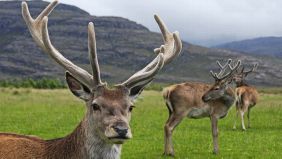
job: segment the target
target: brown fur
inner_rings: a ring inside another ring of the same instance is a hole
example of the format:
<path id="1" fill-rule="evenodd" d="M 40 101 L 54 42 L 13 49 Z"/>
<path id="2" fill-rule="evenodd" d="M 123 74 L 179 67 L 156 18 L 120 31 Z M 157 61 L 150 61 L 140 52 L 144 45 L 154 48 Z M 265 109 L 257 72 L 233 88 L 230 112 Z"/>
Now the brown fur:
<path id="1" fill-rule="evenodd" d="M 234 102 L 228 103 L 224 102 L 222 98 L 212 100 L 206 103 L 201 98 L 208 92 L 214 88 L 218 84 L 212 85 L 202 83 L 190 82 L 186 82 L 188 83 L 183 83 L 170 86 L 165 88 L 163 92 L 163 96 L 165 100 L 170 113 L 167 121 L 164 128 L 165 134 L 165 150 L 164 155 L 174 155 L 174 152 L 172 142 L 172 134 L 174 129 L 185 117 L 194 118 L 202 118 L 207 117 L 211 118 L 212 123 L 212 127 L 217 129 L 217 125 L 213 125 L 213 121 L 226 116 L 230 107 Z M 233 90 L 229 86 L 226 91 L 226 94 L 230 96 L 231 98 L 235 100 L 235 95 Z M 217 132 L 213 132 L 213 136 L 216 137 L 215 142 L 217 143 Z M 218 151 L 217 145 L 216 143 L 215 151 Z"/>
<path id="2" fill-rule="evenodd" d="M 256 88 L 255 88 L 251 86 L 241 86 L 236 88 L 236 94 L 239 98 L 240 96 L 241 101 L 238 102 L 241 104 L 241 108 L 244 109 L 245 109 L 244 107 L 246 106 L 245 103 L 249 103 L 249 107 L 251 107 L 255 106 L 258 100 L 258 98 L 259 96 L 257 91 Z"/>
<path id="3" fill-rule="evenodd" d="M 251 108 L 255 106 L 256 105 L 258 101 L 259 95 L 256 89 L 257 88 L 255 88 L 244 83 L 242 85 L 242 82 L 239 86 L 237 83 L 236 92 L 236 117 L 237 118 L 240 112 L 241 120 L 241 125 L 243 130 L 246 130 L 244 122 L 244 115 L 247 111 L 248 113 L 247 115 L 248 119 L 248 128 L 250 128 L 250 114 Z M 236 118 L 233 126 L 234 130 L 236 128 Z"/>
<path id="4" fill-rule="evenodd" d="M 16 134 L 0 133 L 0 159 L 22 159 L 26 158 L 39 159 L 74 159 L 81 158 L 81 154 L 80 154 L 83 143 L 81 142 L 85 141 L 82 139 L 84 135 L 81 131 L 83 130 L 80 124 L 74 131 L 74 132 L 67 136 L 62 138 L 50 140 L 44 140 L 37 137 L 34 137 Z"/>

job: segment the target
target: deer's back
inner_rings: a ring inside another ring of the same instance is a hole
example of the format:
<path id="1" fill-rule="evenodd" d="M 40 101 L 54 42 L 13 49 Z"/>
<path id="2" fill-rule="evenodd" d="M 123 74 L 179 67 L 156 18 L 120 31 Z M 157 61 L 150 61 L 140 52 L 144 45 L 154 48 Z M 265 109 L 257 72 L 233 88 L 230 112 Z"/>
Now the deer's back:
<path id="1" fill-rule="evenodd" d="M 259 95 L 257 91 L 254 87 L 248 86 L 242 86 L 237 88 L 236 89 L 236 95 L 243 101 L 248 101 L 251 105 L 255 105 L 257 103 L 259 96 Z"/>
<path id="2" fill-rule="evenodd" d="M 165 88 L 163 92 L 163 95 L 165 99 L 170 101 L 174 107 L 187 107 L 185 108 L 194 107 L 201 107 L 205 105 L 206 104 L 202 101 L 202 97 L 206 91 L 208 91 L 211 85 L 202 83 L 192 82 L 185 82 L 187 83 L 183 83 L 170 86 Z"/>
<path id="3" fill-rule="evenodd" d="M 44 143 L 45 141 L 39 138 L 35 137 L 19 135 L 14 134 L 0 133 L 0 158 L 3 159 L 14 159 L 19 158 L 23 159 L 28 158 L 42 158 L 42 156 L 44 148 Z"/>

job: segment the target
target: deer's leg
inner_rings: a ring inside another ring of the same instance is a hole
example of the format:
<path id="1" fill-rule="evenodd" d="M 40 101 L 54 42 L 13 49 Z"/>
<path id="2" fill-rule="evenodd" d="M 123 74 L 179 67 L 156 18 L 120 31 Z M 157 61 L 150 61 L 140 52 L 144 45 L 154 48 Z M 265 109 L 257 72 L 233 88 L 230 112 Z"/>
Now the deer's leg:
<path id="1" fill-rule="evenodd" d="M 251 110 L 249 106 L 247 115 L 248 121 L 248 128 L 250 128 L 250 112 Z"/>
<path id="2" fill-rule="evenodd" d="M 246 130 L 244 122 L 244 112 L 245 114 L 244 110 L 240 110 L 241 122 L 242 129 L 245 131 Z"/>
<path id="3" fill-rule="evenodd" d="M 213 152 L 214 154 L 218 154 L 219 152 L 218 137 L 218 125 L 217 127 L 218 120 L 215 116 L 211 116 L 211 125 L 212 129 L 213 145 L 214 147 Z"/>
<path id="4" fill-rule="evenodd" d="M 165 146 L 164 155 L 173 156 L 174 156 L 174 152 L 172 140 L 172 134 L 175 127 L 182 121 L 185 116 L 184 114 L 182 115 L 177 114 L 173 113 L 169 116 L 169 117 L 164 127 L 165 141 Z"/>
<path id="5" fill-rule="evenodd" d="M 239 112 L 239 110 L 236 102 L 236 114 L 234 122 L 233 129 L 236 129 L 236 123 L 238 118 Z"/>

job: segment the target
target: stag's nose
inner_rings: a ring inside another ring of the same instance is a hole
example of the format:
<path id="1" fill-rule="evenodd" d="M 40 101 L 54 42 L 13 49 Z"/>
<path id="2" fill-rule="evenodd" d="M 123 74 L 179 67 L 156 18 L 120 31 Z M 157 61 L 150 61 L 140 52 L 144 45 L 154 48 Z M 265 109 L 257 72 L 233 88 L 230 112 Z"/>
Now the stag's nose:
<path id="1" fill-rule="evenodd" d="M 118 125 L 117 126 L 113 126 L 114 130 L 117 132 L 120 137 L 125 137 L 128 131 L 128 128 L 124 126 Z"/>

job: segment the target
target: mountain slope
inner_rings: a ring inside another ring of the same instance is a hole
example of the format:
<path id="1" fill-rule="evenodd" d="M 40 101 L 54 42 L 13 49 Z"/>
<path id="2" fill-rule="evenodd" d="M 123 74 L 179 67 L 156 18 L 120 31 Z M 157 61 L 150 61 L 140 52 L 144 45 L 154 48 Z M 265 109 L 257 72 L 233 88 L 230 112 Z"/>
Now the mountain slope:
<path id="1" fill-rule="evenodd" d="M 118 17 L 103 17 L 91 16 L 86 12 L 74 6 L 59 4 L 49 17 L 49 30 L 52 42 L 67 58 L 80 66 L 89 70 L 89 64 L 87 51 L 87 25 L 89 21 L 94 21 L 95 27 L 99 62 L 101 66 L 102 78 L 107 81 L 116 83 L 125 80 L 134 72 L 142 68 L 156 56 L 153 52 L 154 48 L 159 47 L 162 43 L 161 35 L 150 31 L 145 27 L 130 20 Z M 0 39 L 0 79 L 23 78 L 32 77 L 30 78 L 54 77 L 64 79 L 64 71 L 35 45 L 22 19 L 20 5 L 20 1 L 0 1 Z M 162 82 L 166 82 L 171 83 L 191 80 L 196 81 L 211 81 L 213 80 L 209 74 L 209 69 L 216 69 L 215 60 L 225 60 L 229 58 L 239 59 L 248 64 L 259 63 L 259 69 L 258 73 L 252 76 L 250 82 L 261 85 L 282 85 L 282 61 L 274 58 L 261 56 L 255 56 L 247 55 L 222 49 L 211 49 L 190 44 L 183 42 L 183 50 L 181 55 L 168 66 L 166 66 L 156 80 Z M 30 10 L 32 15 L 37 15 L 48 3 L 41 1 L 34 1 L 29 2 Z"/>
<path id="2" fill-rule="evenodd" d="M 282 57 L 282 37 L 263 37 L 259 38 L 251 39 L 246 40 L 238 41 L 222 44 L 213 47 L 217 48 L 230 49 L 230 50 L 239 51 L 252 54 L 263 55 L 269 55 L 273 56 Z"/>

